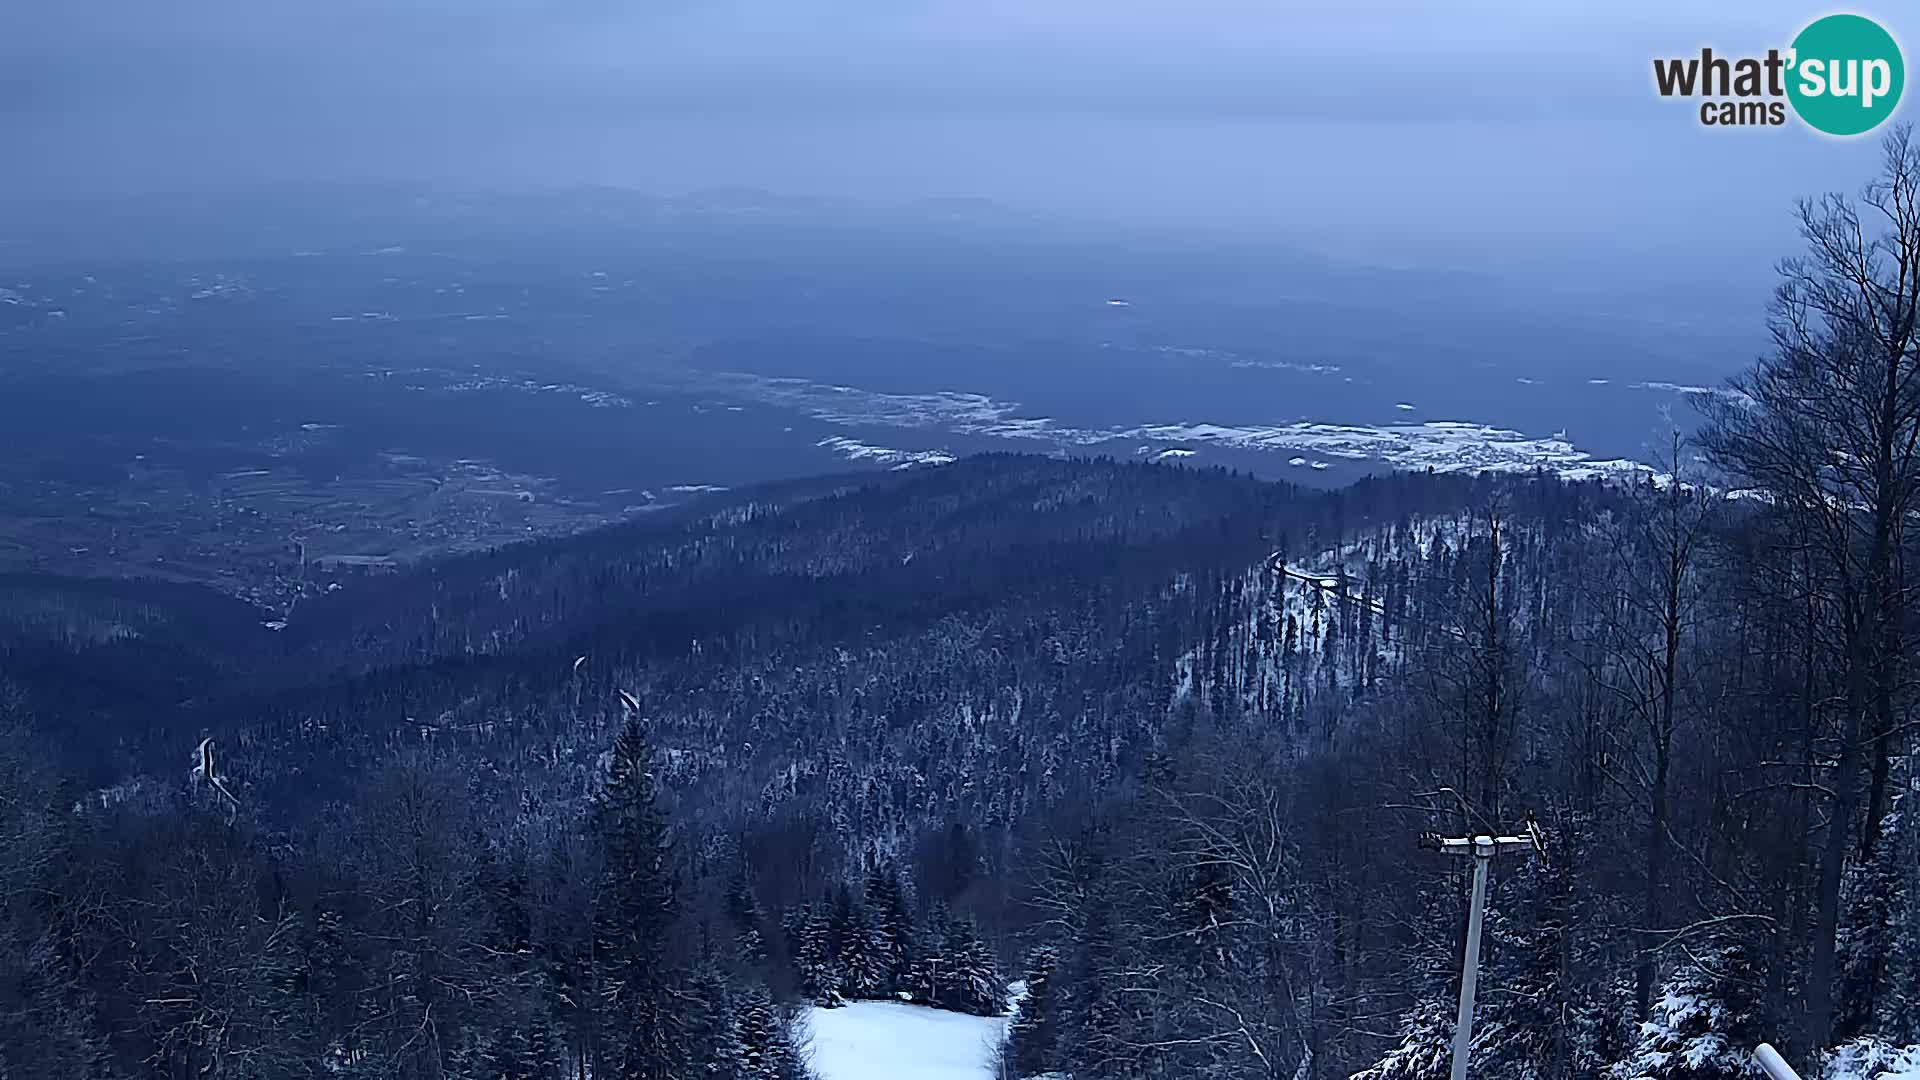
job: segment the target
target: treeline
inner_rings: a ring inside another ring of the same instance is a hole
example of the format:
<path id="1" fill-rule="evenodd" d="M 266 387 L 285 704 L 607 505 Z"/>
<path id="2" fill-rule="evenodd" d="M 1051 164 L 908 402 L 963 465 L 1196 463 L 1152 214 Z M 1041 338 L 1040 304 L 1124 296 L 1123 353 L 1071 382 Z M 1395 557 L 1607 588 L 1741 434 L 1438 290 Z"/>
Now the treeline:
<path id="1" fill-rule="evenodd" d="M 901 1000 L 981 1015 L 998 1015 L 1006 1009 L 1008 986 L 993 947 L 983 938 L 971 916 L 954 914 L 942 902 L 934 905 L 922 923 L 898 876 L 891 870 L 877 868 L 868 875 L 859 898 L 845 882 L 835 887 L 831 900 L 795 909 L 784 924 L 793 959 L 796 987 L 802 997 L 828 1008 L 861 999 Z M 948 857 L 964 856 L 968 844 L 959 826 Z M 971 873 L 964 861 L 953 868 Z"/>
<path id="2" fill-rule="evenodd" d="M 10 719 L 0 763 L 7 786 L 0 823 L 0 1076 L 149 1077 L 699 1077 L 804 1080 L 805 1040 L 762 952 L 728 934 L 724 916 L 703 906 L 661 801 L 654 754 L 637 713 L 629 716 L 585 813 L 546 837 L 505 836 L 457 762 L 428 752 L 393 754 L 344 800 L 299 830 L 275 831 L 200 774 L 184 786 L 145 778 L 107 792 L 75 793 L 32 756 L 22 728 Z"/>

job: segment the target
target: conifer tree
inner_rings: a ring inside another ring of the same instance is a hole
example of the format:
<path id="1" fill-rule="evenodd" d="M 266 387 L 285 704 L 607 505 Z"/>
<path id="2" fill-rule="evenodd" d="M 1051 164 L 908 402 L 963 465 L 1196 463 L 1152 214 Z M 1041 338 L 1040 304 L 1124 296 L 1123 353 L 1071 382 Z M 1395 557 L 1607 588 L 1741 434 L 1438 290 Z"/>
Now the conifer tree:
<path id="1" fill-rule="evenodd" d="M 1750 1075 L 1752 1046 L 1774 1035 L 1760 1030 L 1756 1022 L 1761 998 L 1759 977 L 1750 947 L 1736 942 L 1705 953 L 1699 961 L 1688 963 L 1668 979 L 1634 1049 L 1609 1073 L 1613 1080 L 1737 1080 Z"/>
<path id="2" fill-rule="evenodd" d="M 828 929 L 827 933 L 828 953 L 835 967 L 844 977 L 847 953 L 856 929 L 855 905 L 850 890 L 843 883 L 835 889 L 827 909 Z"/>
<path id="3" fill-rule="evenodd" d="M 839 960 L 847 996 L 858 998 L 879 998 L 887 995 L 890 974 L 885 959 L 887 951 L 881 935 L 874 925 L 870 914 L 864 905 L 851 903 L 848 914 L 849 923 L 843 934 Z"/>
<path id="4" fill-rule="evenodd" d="M 910 992 L 922 964 L 918 936 L 899 878 L 891 868 L 876 866 L 868 876 L 865 886 L 865 907 L 874 923 L 881 964 L 886 973 L 883 991 L 887 993 Z"/>
<path id="5" fill-rule="evenodd" d="M 668 863 L 669 827 L 658 805 L 653 753 L 636 711 L 631 709 L 615 745 L 609 775 L 595 805 L 593 825 L 604 849 L 604 866 L 597 894 L 593 921 L 596 984 L 601 999 L 604 1069 L 623 1080 L 659 1080 L 676 1075 L 685 1054 L 685 1019 L 667 963 L 668 943 L 677 906 Z"/>
<path id="6" fill-rule="evenodd" d="M 735 933 L 735 944 L 743 961 L 753 971 L 764 971 L 769 959 L 765 934 L 763 913 L 744 864 L 729 883 L 726 895 L 727 912 Z"/>
<path id="7" fill-rule="evenodd" d="M 943 904 L 936 904 L 929 913 L 926 925 L 919 930 L 914 948 L 910 954 L 907 983 L 904 989 L 914 1001 L 925 1004 L 946 1006 L 953 994 L 955 967 L 947 949 L 950 915 Z"/>
<path id="8" fill-rule="evenodd" d="M 807 1073 L 792 1030 L 792 1018 L 780 1008 L 763 988 L 756 987 L 743 993 L 733 1015 L 733 1040 L 739 1080 L 805 1080 Z"/>
<path id="9" fill-rule="evenodd" d="M 1025 993 L 1009 1026 L 1007 1053 L 1015 1077 L 1027 1077 L 1056 1071 L 1059 1067 L 1059 991 L 1054 980 L 1059 961 L 1058 951 L 1051 946 L 1041 945 L 1029 951 L 1024 966 Z"/>
<path id="10" fill-rule="evenodd" d="M 1451 1064 L 1451 1043 L 1454 1031 L 1455 1015 L 1445 1000 L 1437 996 L 1428 996 L 1418 1000 L 1402 1021 L 1400 1035 L 1401 1041 L 1370 1068 L 1353 1076 L 1351 1080 L 1446 1080 Z"/>
<path id="11" fill-rule="evenodd" d="M 960 917 L 949 920 L 944 938 L 944 950 L 947 968 L 942 985 L 942 995 L 935 1003 L 954 1010 L 984 1016 L 1000 1015 L 1006 1009 L 1006 986 L 993 951 L 982 937 L 971 919 Z"/>
<path id="12" fill-rule="evenodd" d="M 804 913 L 796 925 L 794 953 L 798 988 L 802 997 L 821 1007 L 834 1007 L 844 1003 L 842 992 L 843 977 L 836 964 L 830 948 L 830 915 L 816 906 Z"/>
<path id="13" fill-rule="evenodd" d="M 1133 1051 L 1129 1042 L 1130 1025 L 1116 985 L 1118 970 L 1116 921 L 1111 901 L 1096 893 L 1076 940 L 1064 983 L 1060 1011 L 1060 1044 L 1063 1050 L 1061 1063 L 1070 1074 L 1084 1070 L 1094 1075 L 1126 1075 L 1132 1066 Z"/>
<path id="14" fill-rule="evenodd" d="M 1840 940 L 1841 978 L 1836 991 L 1836 1037 L 1842 1041 L 1868 1030 L 1903 1043 L 1920 1039 L 1920 942 L 1916 942 L 1916 888 L 1920 886 L 1920 846 L 1912 820 L 1914 805 L 1911 793 L 1900 796 L 1883 824 L 1881 837 L 1867 860 L 1850 871 L 1842 892 L 1845 917 Z"/>
<path id="15" fill-rule="evenodd" d="M 685 1019 L 687 1058 L 681 1075 L 719 1080 L 732 1080 L 743 1075 L 744 1058 L 735 1031 L 735 1013 L 740 1004 L 740 995 L 731 987 L 712 948 L 704 950 L 694 969 L 681 1003 Z"/>

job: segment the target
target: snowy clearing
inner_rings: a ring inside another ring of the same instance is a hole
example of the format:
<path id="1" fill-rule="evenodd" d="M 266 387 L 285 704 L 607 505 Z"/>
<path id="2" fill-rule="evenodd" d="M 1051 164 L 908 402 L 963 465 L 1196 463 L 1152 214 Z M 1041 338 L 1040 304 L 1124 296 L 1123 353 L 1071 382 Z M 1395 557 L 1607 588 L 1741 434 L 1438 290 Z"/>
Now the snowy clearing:
<path id="1" fill-rule="evenodd" d="M 806 1011 L 812 1046 L 812 1066 L 821 1080 L 987 1080 L 992 1074 L 992 1058 L 1004 1035 L 1007 1017 L 981 1017 L 895 1002 L 861 1001 L 836 1009 L 811 1008 Z"/>

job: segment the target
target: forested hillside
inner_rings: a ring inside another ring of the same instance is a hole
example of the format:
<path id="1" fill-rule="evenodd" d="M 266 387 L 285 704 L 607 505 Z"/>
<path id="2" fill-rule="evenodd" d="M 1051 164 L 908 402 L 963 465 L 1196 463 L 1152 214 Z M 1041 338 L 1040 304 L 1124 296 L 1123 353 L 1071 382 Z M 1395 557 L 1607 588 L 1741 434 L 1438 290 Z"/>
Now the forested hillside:
<path id="1" fill-rule="evenodd" d="M 1032 987 L 1009 1052 L 1022 1074 L 1221 1075 L 1423 1075 L 1442 1050 L 1461 905 L 1453 870 L 1414 849 L 1415 833 L 1540 815 L 1562 859 L 1501 868 L 1489 981 L 1510 988 L 1484 1006 L 1487 1051 L 1517 1070 L 1590 1070 L 1646 1052 L 1630 1022 L 1640 976 L 1654 1005 L 1686 985 L 1728 997 L 1746 1020 L 1693 1037 L 1790 1039 L 1796 975 L 1774 945 L 1813 900 L 1788 829 L 1812 797 L 1793 769 L 1833 673 L 1818 662 L 1818 610 L 1783 607 L 1720 542 L 1752 535 L 1755 511 L 1676 486 L 1625 491 L 1540 477 L 1391 476 L 1325 495 L 1172 467 L 989 456 L 764 503 L 750 495 L 686 517 L 466 558 L 335 592 L 279 636 L 242 617 L 176 632 L 199 596 L 55 581 L 16 584 L 10 622 L 10 759 L 28 793 L 11 815 L 25 892 L 6 925 L 26 945 L 12 1045 L 67 1052 L 110 1075 L 298 1075 L 323 1063 L 372 1075 L 545 1075 L 613 1068 L 606 962 L 596 943 L 605 904 L 663 927 L 643 966 L 671 974 L 662 1039 L 749 1076 L 791 1071 L 781 1004 L 901 994 L 958 1009 L 998 1011 L 1013 976 Z M 118 656 L 198 656 L 199 685 L 175 700 L 150 687 L 137 715 L 58 688 Z M 1661 558 L 1682 547 L 1679 661 L 1688 673 L 1660 756 Z M 1665 773 L 1663 890 L 1646 890 L 1659 773 Z M 105 761 L 112 783 L 58 779 L 62 752 Z M 659 868 L 639 897 L 609 859 Z M 209 736 L 216 787 L 193 750 Z M 1726 971 L 1738 949 L 1752 949 L 1752 972 Z"/>
<path id="2" fill-rule="evenodd" d="M 879 997 L 997 1015 L 1025 982 L 1002 1064 L 1008 1076 L 1423 1079 L 1444 1076 L 1463 926 L 1463 869 L 1414 839 L 1540 826 L 1546 851 L 1495 866 L 1473 1076 L 1733 1079 L 1763 1038 L 1815 1070 L 1831 1050 L 1856 1073 L 1920 1040 L 1920 840 L 1908 754 L 1915 605 L 1906 572 L 1920 482 L 1920 154 L 1898 138 L 1864 212 L 1840 200 L 1805 207 L 1809 258 L 1788 264 L 1774 319 L 1778 348 L 1715 403 L 1697 443 L 1674 436 L 1661 474 L 1617 485 L 1540 476 L 1390 475 L 1324 494 L 1179 466 L 997 455 L 926 469 L 730 493 L 667 517 L 408 568 L 303 600 L 285 620 L 182 586 L 15 577 L 0 582 L 0 1077 L 803 1077 L 807 1056 L 795 1009 Z"/>

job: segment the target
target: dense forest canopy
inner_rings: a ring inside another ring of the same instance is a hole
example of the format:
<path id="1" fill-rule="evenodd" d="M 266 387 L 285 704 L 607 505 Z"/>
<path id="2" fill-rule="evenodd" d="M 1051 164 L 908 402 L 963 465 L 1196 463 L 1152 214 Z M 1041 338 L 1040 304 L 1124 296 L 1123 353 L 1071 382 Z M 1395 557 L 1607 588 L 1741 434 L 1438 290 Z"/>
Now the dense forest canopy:
<path id="1" fill-rule="evenodd" d="M 989 454 L 940 467 L 731 493 L 675 515 L 411 567 L 303 601 L 277 634 L 249 606 L 181 585 L 8 575 L 0 591 L 0 1077 L 805 1077 L 800 1007 L 879 997 L 998 1015 L 1021 989 L 1001 1065 L 1006 1076 L 1423 1079 L 1445 1076 L 1463 930 L 1465 869 L 1413 840 L 1540 825 L 1547 857 L 1502 860 L 1493 874 L 1472 1076 L 1703 1080 L 1744 1076 L 1753 1044 L 1770 1040 L 1811 1071 L 1870 1068 L 1920 1040 L 1920 836 L 1911 818 L 1914 599 L 1906 571 L 1920 478 L 1920 151 L 1898 132 L 1865 195 L 1802 205 L 1806 253 L 1783 264 L 1770 353 L 1717 397 L 1696 440 L 1673 435 L 1657 473 L 1615 484 L 1538 475 L 1384 475 L 1328 494 L 1177 466 Z"/>

